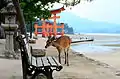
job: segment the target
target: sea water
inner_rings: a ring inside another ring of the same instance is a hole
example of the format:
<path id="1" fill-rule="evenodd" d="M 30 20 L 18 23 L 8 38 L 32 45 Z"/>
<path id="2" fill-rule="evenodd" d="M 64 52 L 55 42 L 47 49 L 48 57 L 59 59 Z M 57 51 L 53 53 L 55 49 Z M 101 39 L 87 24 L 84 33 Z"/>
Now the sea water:
<path id="1" fill-rule="evenodd" d="M 90 53 L 109 53 L 113 51 L 115 49 L 116 49 L 120 48 L 120 47 L 116 47 L 106 46 L 102 46 L 91 44 L 80 44 L 78 45 L 74 45 L 70 48 L 73 48 L 71 49 L 77 52 Z"/>
<path id="2" fill-rule="evenodd" d="M 120 44 L 120 38 L 119 40 L 120 34 L 111 34 L 113 35 L 109 34 L 101 34 L 102 36 L 107 35 L 107 36 L 111 36 L 113 37 L 109 38 L 107 38 L 100 40 L 102 39 L 95 39 L 95 41 L 91 42 L 80 43 L 78 44 L 74 44 L 71 46 L 72 50 L 77 51 L 75 52 L 86 53 L 110 53 L 114 51 L 116 49 L 120 49 L 120 47 L 112 46 L 103 46 L 107 44 L 109 45 L 110 43 L 110 45 L 113 44 Z M 118 38 L 114 38 L 113 36 L 117 36 L 118 36 Z"/>

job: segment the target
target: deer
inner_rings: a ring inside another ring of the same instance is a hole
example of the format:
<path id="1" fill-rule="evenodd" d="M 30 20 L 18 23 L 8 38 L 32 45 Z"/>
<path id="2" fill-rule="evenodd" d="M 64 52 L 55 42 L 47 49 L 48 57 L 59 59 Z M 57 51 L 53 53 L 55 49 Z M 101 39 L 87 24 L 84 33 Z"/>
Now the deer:
<path id="1" fill-rule="evenodd" d="M 60 56 L 62 51 L 64 50 L 65 58 L 65 65 L 66 63 L 68 67 L 69 65 L 68 53 L 70 48 L 71 40 L 69 36 L 61 36 L 57 38 L 54 36 L 53 37 L 49 36 L 47 41 L 46 42 L 45 48 L 48 48 L 50 46 L 56 47 L 57 50 L 59 54 L 58 55 L 60 65 L 61 63 L 61 56 Z"/>

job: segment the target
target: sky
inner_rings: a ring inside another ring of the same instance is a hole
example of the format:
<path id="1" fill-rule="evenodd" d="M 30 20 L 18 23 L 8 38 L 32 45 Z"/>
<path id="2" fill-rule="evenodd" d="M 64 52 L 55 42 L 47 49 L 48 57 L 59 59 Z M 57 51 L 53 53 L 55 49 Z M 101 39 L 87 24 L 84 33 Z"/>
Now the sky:
<path id="1" fill-rule="evenodd" d="M 120 0 L 95 0 L 89 3 L 90 2 L 84 2 L 84 1 L 77 5 L 71 8 L 73 9 L 69 10 L 71 9 L 67 9 L 66 8 L 65 13 L 66 11 L 72 13 L 77 16 L 83 18 L 88 19 L 94 21 L 101 21 L 111 23 L 120 24 Z M 55 9 L 56 9 L 62 6 L 63 6 L 63 5 L 55 3 L 54 7 L 52 8 Z M 63 17 L 62 19 L 64 19 Z"/>

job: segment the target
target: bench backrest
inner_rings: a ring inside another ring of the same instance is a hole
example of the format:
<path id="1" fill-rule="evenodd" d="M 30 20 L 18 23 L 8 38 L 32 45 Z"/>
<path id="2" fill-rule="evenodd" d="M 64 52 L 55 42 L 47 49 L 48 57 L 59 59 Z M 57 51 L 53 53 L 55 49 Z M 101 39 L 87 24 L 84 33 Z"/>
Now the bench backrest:
<path id="1" fill-rule="evenodd" d="M 22 37 L 20 36 L 18 36 L 18 40 L 20 47 L 21 53 L 22 57 L 21 55 L 22 59 L 22 63 L 25 64 L 25 69 L 29 68 L 30 66 L 39 67 L 37 68 L 42 68 L 47 67 L 54 68 L 54 70 L 60 71 L 62 68 L 61 64 L 55 59 L 57 58 L 51 57 L 35 57 L 31 55 L 32 50 L 31 52 L 32 48 L 28 45 L 30 44 L 25 40 L 27 39 L 22 39 Z"/>
<path id="2" fill-rule="evenodd" d="M 16 39 L 19 43 L 20 47 L 22 60 L 23 60 L 27 67 L 28 66 L 29 66 L 30 63 L 28 54 L 29 50 L 28 51 L 29 47 L 28 43 L 25 38 L 24 40 L 23 38 L 20 34 L 20 36 L 17 36 Z"/>
<path id="3" fill-rule="evenodd" d="M 31 61 L 32 54 L 31 56 L 32 50 L 32 46 L 30 46 L 28 40 L 27 42 L 25 38 L 24 40 L 26 49 L 26 51 L 28 55 L 27 59 L 30 65 L 32 60 Z"/>

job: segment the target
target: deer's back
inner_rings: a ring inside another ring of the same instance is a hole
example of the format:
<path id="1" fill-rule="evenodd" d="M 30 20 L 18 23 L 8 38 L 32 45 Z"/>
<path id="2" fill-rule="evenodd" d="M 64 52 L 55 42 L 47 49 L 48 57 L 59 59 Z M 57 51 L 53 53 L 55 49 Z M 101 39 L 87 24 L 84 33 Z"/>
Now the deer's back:
<path id="1" fill-rule="evenodd" d="M 56 41 L 61 47 L 66 48 L 70 47 L 71 39 L 67 36 L 63 36 L 59 37 Z"/>

